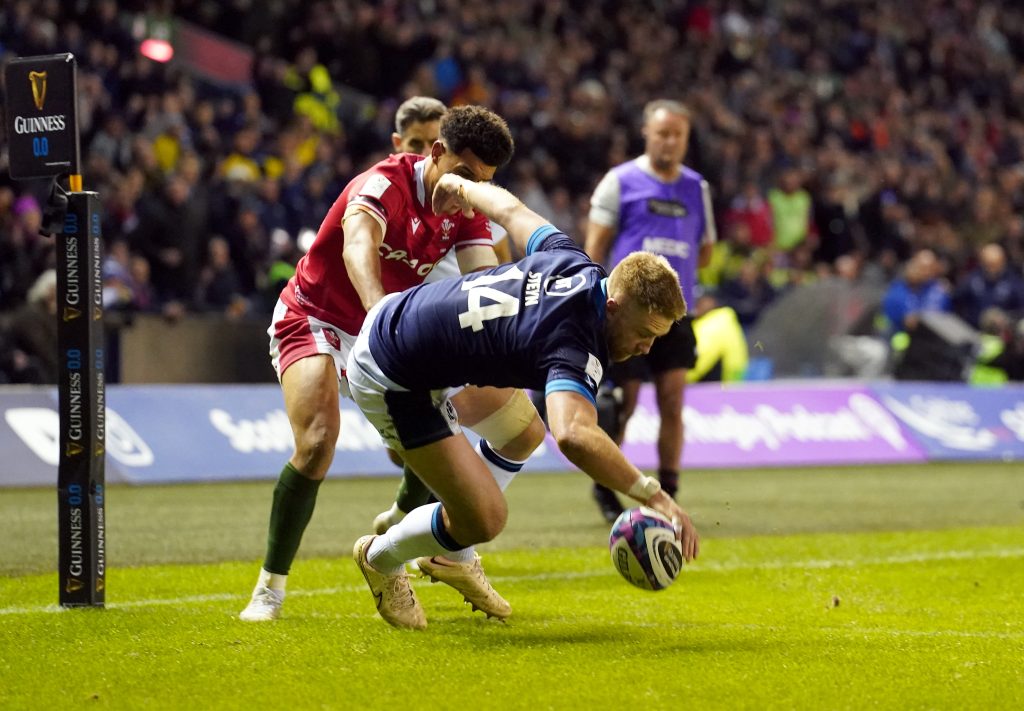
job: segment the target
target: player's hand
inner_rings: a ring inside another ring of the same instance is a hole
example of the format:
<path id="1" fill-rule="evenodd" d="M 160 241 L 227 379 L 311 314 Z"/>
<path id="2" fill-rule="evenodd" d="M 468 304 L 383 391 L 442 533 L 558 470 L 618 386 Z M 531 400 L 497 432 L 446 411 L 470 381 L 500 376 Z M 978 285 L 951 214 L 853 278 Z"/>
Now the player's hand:
<path id="1" fill-rule="evenodd" d="M 660 491 L 647 502 L 646 506 L 654 509 L 666 516 L 675 524 L 677 537 L 680 541 L 684 558 L 688 563 L 699 556 L 699 535 L 688 514 L 680 508 L 674 500 L 664 491 Z"/>
<path id="2" fill-rule="evenodd" d="M 465 200 L 465 179 L 450 173 L 442 176 L 435 186 L 432 197 L 432 208 L 435 214 L 453 214 L 461 211 L 466 217 L 474 217 L 474 208 Z"/>

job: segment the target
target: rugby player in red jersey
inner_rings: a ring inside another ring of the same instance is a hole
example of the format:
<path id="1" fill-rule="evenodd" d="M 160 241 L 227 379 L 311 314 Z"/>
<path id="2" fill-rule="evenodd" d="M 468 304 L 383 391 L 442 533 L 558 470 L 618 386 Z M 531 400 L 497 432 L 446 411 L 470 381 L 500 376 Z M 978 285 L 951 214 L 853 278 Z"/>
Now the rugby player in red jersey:
<path id="1" fill-rule="evenodd" d="M 299 262 L 296 273 L 282 291 L 269 330 L 272 361 L 283 389 L 286 412 L 294 432 L 295 452 L 283 468 L 274 491 L 266 554 L 251 601 L 239 617 L 247 621 L 273 620 L 280 616 L 288 573 L 314 508 L 318 489 L 331 463 L 340 431 L 339 390 L 347 395 L 345 362 L 367 311 L 384 296 L 421 283 L 446 254 L 454 249 L 463 274 L 497 265 L 485 216 L 436 215 L 431 208 L 431 195 L 440 176 L 451 173 L 474 182 L 486 182 L 511 158 L 514 143 L 503 119 L 480 106 L 451 108 L 440 120 L 440 138 L 432 144 L 428 155 L 398 154 L 387 158 L 352 180 L 329 210 L 308 253 Z M 533 410 L 526 410 L 515 396 L 510 401 L 511 413 L 494 413 L 526 420 L 521 433 L 494 449 L 509 462 L 520 464 L 543 436 L 543 427 Z M 490 588 L 477 562 L 454 559 L 457 573 L 469 568 L 474 586 L 485 585 L 486 602 L 496 606 L 487 613 L 507 617 L 507 603 Z"/>

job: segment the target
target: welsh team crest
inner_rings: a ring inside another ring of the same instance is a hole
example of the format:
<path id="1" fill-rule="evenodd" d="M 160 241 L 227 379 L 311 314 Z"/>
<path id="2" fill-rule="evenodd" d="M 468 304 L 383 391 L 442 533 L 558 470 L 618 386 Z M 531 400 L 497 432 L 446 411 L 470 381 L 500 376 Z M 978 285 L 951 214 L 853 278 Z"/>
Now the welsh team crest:
<path id="1" fill-rule="evenodd" d="M 441 222 L 442 239 L 446 240 L 450 239 L 450 231 L 454 226 L 454 222 L 450 218 L 446 217 Z"/>

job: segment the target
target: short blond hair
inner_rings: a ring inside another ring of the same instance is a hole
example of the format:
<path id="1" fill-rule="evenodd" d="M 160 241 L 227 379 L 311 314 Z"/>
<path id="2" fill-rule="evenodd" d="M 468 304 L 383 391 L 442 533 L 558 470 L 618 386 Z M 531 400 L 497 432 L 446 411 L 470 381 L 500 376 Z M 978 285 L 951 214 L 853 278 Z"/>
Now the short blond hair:
<path id="1" fill-rule="evenodd" d="M 687 306 L 681 290 L 678 274 L 664 257 L 648 252 L 638 251 L 630 254 L 616 265 L 609 277 L 608 290 L 609 296 L 625 303 L 634 303 L 638 307 L 674 321 L 678 320 L 687 314 Z"/>

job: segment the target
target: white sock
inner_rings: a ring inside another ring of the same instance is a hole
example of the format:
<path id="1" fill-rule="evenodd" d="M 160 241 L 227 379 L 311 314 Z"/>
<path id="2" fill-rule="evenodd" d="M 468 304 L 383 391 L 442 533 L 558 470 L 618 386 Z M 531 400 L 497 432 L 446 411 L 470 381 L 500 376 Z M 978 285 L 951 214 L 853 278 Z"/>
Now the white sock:
<path id="1" fill-rule="evenodd" d="M 424 556 L 443 555 L 448 556 L 451 551 L 440 543 L 434 532 L 434 520 L 441 507 L 438 502 L 418 507 L 406 515 L 404 519 L 374 539 L 367 551 L 367 559 L 378 571 L 390 574 L 400 572 L 407 561 Z"/>
<path id="2" fill-rule="evenodd" d="M 467 562 L 473 559 L 475 552 L 474 546 L 454 550 L 450 547 L 442 544 L 438 537 L 447 538 L 448 543 L 454 543 L 440 524 L 440 504 L 429 504 L 417 508 L 407 514 L 403 520 L 375 539 L 367 552 L 367 558 L 373 567 L 384 573 L 396 573 L 401 571 L 406 561 L 425 556 L 441 555 L 456 562 Z M 511 460 L 496 453 L 485 440 L 480 440 L 476 449 L 501 490 L 505 490 L 525 462 Z"/>
<path id="3" fill-rule="evenodd" d="M 523 467 L 526 462 L 513 460 L 497 453 L 486 440 L 480 439 L 475 448 L 476 452 L 484 461 L 502 492 L 506 490 L 510 483 Z"/>
<path id="4" fill-rule="evenodd" d="M 271 573 L 261 568 L 257 584 L 257 587 L 267 587 L 284 595 L 287 581 L 287 574 L 277 574 Z"/>
<path id="5" fill-rule="evenodd" d="M 481 458 L 491 473 L 502 492 L 506 490 L 508 486 L 526 462 L 511 460 L 495 452 L 486 440 L 481 439 L 475 447 L 477 453 Z M 445 557 L 453 561 L 462 563 L 471 561 L 475 554 L 475 545 L 460 550 L 443 553 Z"/>

